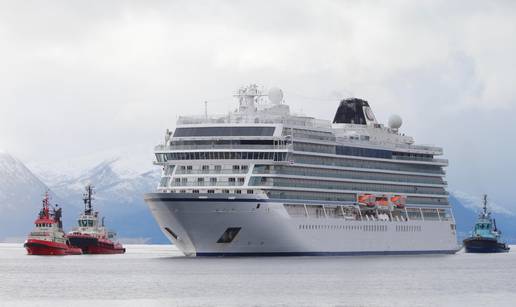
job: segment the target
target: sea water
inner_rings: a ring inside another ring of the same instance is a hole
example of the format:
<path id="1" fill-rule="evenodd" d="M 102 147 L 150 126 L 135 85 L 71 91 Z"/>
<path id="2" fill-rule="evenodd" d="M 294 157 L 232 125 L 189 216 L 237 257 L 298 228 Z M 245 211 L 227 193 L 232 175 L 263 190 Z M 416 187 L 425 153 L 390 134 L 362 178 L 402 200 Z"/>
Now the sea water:
<path id="1" fill-rule="evenodd" d="M 175 247 L 168 245 L 128 245 L 126 255 L 28 256 L 20 244 L 0 244 L 0 306 L 30 305 L 35 306 L 276 306 L 516 306 L 516 251 L 504 254 L 467 254 L 460 252 L 455 255 L 399 256 L 292 257 L 192 258 L 184 257 Z"/>

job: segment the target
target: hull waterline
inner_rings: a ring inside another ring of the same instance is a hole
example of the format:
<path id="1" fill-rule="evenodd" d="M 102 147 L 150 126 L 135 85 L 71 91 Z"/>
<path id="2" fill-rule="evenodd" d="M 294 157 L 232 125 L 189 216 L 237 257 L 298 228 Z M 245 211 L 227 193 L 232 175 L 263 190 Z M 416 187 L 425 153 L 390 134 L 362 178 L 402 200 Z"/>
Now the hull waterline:
<path id="1" fill-rule="evenodd" d="M 71 244 L 81 249 L 84 254 L 123 254 L 126 250 L 119 244 L 114 243 L 110 241 L 104 240 L 100 240 L 96 237 L 85 235 L 68 235 Z"/>
<path id="2" fill-rule="evenodd" d="M 479 238 L 473 237 L 475 238 L 468 238 L 463 241 L 465 250 L 465 252 L 470 253 L 502 253 L 509 252 L 510 248 L 506 244 L 498 242 L 496 239 L 484 238 Z"/>
<path id="3" fill-rule="evenodd" d="M 81 254 L 80 249 L 75 248 L 67 246 L 66 244 L 41 240 L 29 239 L 24 245 L 29 255 L 49 255 L 53 256 L 76 255 Z"/>

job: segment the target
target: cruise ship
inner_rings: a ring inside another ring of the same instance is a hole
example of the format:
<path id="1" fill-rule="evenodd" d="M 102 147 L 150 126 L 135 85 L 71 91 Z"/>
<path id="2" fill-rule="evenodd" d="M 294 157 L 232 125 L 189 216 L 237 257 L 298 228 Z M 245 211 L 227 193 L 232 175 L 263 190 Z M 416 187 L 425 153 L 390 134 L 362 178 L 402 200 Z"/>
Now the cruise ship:
<path id="1" fill-rule="evenodd" d="M 255 84 L 240 88 L 235 95 L 238 105 L 234 111 L 218 116 L 208 115 L 207 109 L 202 116 L 178 117 L 175 129 L 166 131 L 163 143 L 155 147 L 155 164 L 162 167 L 162 175 L 156 191 L 146 194 L 144 198 L 164 234 L 187 256 L 287 256 L 421 254 L 452 254 L 457 251 L 456 226 L 446 189 L 445 170 L 449 161 L 439 158 L 443 153 L 442 148 L 415 144 L 414 139 L 400 132 L 402 120 L 397 114 L 390 117 L 387 126 L 378 122 L 368 102 L 357 97 L 334 102 L 337 109 L 333 121 L 293 114 L 286 103 L 281 88 L 271 88 L 268 92 Z"/>

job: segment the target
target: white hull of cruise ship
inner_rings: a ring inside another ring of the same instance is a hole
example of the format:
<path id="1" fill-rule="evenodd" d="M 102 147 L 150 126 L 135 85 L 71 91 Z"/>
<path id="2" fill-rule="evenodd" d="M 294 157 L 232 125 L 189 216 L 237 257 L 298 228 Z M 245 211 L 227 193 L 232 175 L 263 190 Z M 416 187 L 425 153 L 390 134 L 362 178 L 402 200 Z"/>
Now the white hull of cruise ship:
<path id="1" fill-rule="evenodd" d="M 192 198 L 192 194 L 149 193 L 145 199 L 164 234 L 187 256 L 280 256 L 325 255 L 424 254 L 451 254 L 456 252 L 458 248 L 453 220 L 375 221 L 360 221 L 326 217 L 316 218 L 291 217 L 284 207 L 284 203 L 263 199 L 244 198 L 240 199 L 224 199 Z M 221 236 L 229 228 L 240 228 L 232 242 L 220 243 Z"/>

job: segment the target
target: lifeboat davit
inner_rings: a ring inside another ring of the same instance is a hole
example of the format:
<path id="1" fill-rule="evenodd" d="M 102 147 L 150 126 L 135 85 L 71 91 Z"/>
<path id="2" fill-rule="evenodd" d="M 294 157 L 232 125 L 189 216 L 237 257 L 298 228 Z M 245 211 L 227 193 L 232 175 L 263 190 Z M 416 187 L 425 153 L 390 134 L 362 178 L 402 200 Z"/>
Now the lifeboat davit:
<path id="1" fill-rule="evenodd" d="M 29 255 L 79 255 L 83 253 L 80 248 L 73 247 L 70 243 L 63 230 L 61 218 L 62 213 L 61 208 L 53 208 L 51 213 L 49 198 L 47 191 L 43 200 L 43 205 L 35 222 L 34 221 L 35 227 L 28 237 L 24 245 Z"/>

